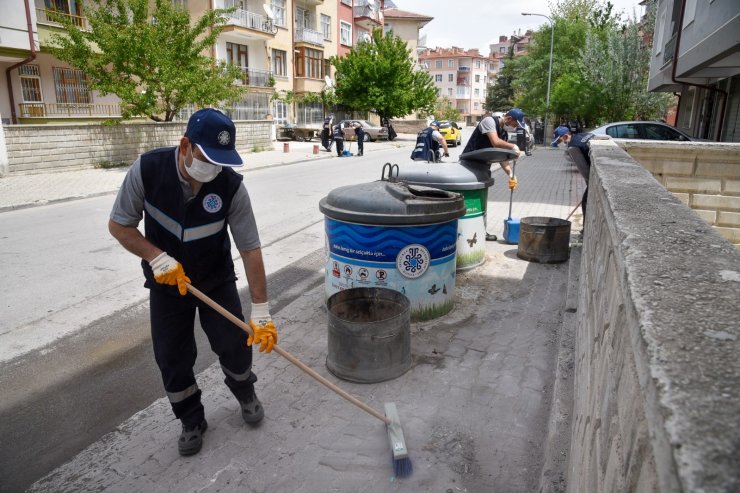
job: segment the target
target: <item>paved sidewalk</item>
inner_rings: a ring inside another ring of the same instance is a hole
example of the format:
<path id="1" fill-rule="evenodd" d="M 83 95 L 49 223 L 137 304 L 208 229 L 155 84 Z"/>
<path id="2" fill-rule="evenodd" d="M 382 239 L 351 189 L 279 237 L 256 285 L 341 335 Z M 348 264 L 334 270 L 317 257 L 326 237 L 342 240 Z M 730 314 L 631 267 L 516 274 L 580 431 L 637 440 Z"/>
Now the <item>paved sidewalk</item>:
<path id="1" fill-rule="evenodd" d="M 198 375 L 209 425 L 202 452 L 192 458 L 180 458 L 175 447 L 180 425 L 172 416 L 166 399 L 160 399 L 32 486 L 30 491 L 142 491 L 365 492 L 426 491 L 513 492 L 538 490 L 545 453 L 568 453 L 545 450 L 568 281 L 569 263 L 546 265 L 523 261 L 516 256 L 517 246 L 488 241 L 486 264 L 457 275 L 455 310 L 440 319 L 411 325 L 413 366 L 405 375 L 384 383 L 359 385 L 341 381 L 325 370 L 327 321 L 322 285 L 307 292 L 275 315 L 281 331 L 281 346 L 331 380 L 382 412 L 383 402 L 396 402 L 415 470 L 410 479 L 393 478 L 385 426 L 316 383 L 277 354 L 255 354 L 258 392 L 266 408 L 266 419 L 255 429 L 242 424 L 238 405 L 224 384 L 218 363 Z M 566 163 L 562 150 L 537 149 L 532 157 L 522 159 L 516 169 L 520 185 L 514 194 L 513 217 L 535 216 L 566 217 L 579 201 L 585 184 L 573 167 Z M 502 172 L 496 165 L 493 174 L 497 182 L 489 193 L 489 232 L 501 235 L 510 197 Z M 575 215 L 573 231 L 579 231 L 580 209 Z M 89 171 L 97 176 L 123 172 Z M 269 151 L 273 158 L 282 151 Z"/>

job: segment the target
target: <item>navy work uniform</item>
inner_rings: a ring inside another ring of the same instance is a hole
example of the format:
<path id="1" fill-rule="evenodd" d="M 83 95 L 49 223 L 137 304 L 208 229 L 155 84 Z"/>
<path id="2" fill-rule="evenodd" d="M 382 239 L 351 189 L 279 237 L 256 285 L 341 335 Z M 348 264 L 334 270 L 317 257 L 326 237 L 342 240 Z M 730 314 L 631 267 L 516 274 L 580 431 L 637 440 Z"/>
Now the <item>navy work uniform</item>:
<path id="1" fill-rule="evenodd" d="M 354 129 L 357 141 L 358 149 L 358 156 L 362 156 L 364 153 L 364 145 L 365 133 L 364 129 L 361 124 L 357 124 Z"/>
<path id="2" fill-rule="evenodd" d="M 436 162 L 440 160 L 440 156 L 439 149 L 440 145 L 433 135 L 436 130 L 430 126 L 418 132 L 416 145 L 411 155 L 411 159 L 417 161 L 423 161 Z"/>
<path id="3" fill-rule="evenodd" d="M 336 145 L 337 155 L 341 157 L 344 149 L 344 135 L 340 124 L 334 125 L 333 134 L 334 141 Z"/>

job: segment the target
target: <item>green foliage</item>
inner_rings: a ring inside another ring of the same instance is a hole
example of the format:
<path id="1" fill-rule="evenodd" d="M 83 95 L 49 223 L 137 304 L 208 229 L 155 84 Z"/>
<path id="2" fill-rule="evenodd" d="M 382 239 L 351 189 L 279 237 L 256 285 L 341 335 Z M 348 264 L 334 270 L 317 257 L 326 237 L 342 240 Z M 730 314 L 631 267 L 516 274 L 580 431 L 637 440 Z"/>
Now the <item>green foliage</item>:
<path id="1" fill-rule="evenodd" d="M 434 119 L 439 120 L 460 121 L 461 113 L 459 110 L 452 105 L 452 101 L 445 95 L 437 100 L 433 113 Z"/>
<path id="2" fill-rule="evenodd" d="M 97 0 L 84 6 L 90 30 L 82 30 L 67 20 L 63 21 L 67 32 L 53 36 L 51 51 L 54 56 L 85 72 L 90 87 L 104 94 L 116 94 L 121 100 L 123 118 L 144 115 L 155 121 L 171 121 L 180 109 L 190 104 L 202 107 L 237 101 L 244 89 L 233 85 L 233 81 L 241 77 L 241 71 L 236 67 L 217 62 L 202 53 L 208 52 L 214 44 L 225 22 L 228 11 L 223 9 L 209 10 L 192 24 L 188 10 L 175 6 L 169 0 L 154 0 L 152 9 L 149 0 Z"/>
<path id="3" fill-rule="evenodd" d="M 500 70 L 494 84 L 488 86 L 486 95 L 485 108 L 489 111 L 506 111 L 514 106 L 514 86 L 512 83 L 515 78 L 518 71 L 517 66 L 517 61 L 513 55 L 513 50 L 510 48 L 504 63 L 504 67 Z"/>
<path id="4" fill-rule="evenodd" d="M 414 70 L 407 44 L 391 32 L 384 36 L 381 29 L 375 29 L 369 42 L 360 43 L 346 56 L 341 58 L 333 57 L 330 62 L 336 69 L 336 96 L 343 105 L 356 110 L 365 111 L 374 111 L 380 116 L 381 120 L 401 117 L 415 111 L 431 113 L 437 98 L 436 91 L 431 76 L 425 72 Z"/>
<path id="5" fill-rule="evenodd" d="M 558 117 L 574 117 L 583 120 L 587 127 L 607 121 L 625 120 L 637 117 L 655 119 L 663 115 L 670 96 L 660 93 L 647 93 L 650 47 L 642 44 L 642 35 L 637 20 L 632 19 L 620 25 L 619 15 L 610 2 L 586 0 L 556 0 L 550 15 L 554 23 L 554 38 L 549 121 L 557 121 Z M 513 66 L 512 82 L 515 104 L 531 115 L 544 115 L 547 90 L 547 78 L 550 56 L 551 29 L 548 21 L 535 32 L 527 55 L 516 59 Z M 649 18 L 642 26 L 652 30 L 654 23 Z"/>

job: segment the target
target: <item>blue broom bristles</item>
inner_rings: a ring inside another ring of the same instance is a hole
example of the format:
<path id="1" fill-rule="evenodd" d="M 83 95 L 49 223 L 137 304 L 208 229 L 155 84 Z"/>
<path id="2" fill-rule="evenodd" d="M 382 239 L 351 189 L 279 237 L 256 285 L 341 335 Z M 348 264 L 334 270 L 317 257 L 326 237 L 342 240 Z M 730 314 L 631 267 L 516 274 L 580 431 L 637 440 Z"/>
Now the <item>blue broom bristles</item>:
<path id="1" fill-rule="evenodd" d="M 393 468 L 395 477 L 400 478 L 405 478 L 411 475 L 413 471 L 412 463 L 410 458 L 406 457 L 401 459 L 393 459 Z"/>

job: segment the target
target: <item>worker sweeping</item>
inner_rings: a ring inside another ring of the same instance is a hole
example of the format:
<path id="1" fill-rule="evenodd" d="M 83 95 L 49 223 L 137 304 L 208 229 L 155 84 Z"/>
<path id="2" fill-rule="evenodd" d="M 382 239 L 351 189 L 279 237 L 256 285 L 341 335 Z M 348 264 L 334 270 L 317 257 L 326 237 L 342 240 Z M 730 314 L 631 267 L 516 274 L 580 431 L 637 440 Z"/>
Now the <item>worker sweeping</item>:
<path id="1" fill-rule="evenodd" d="M 513 108 L 500 117 L 495 117 L 488 114 L 477 125 L 464 149 L 463 154 L 480 149 L 489 148 L 497 148 L 510 149 L 517 153 L 520 159 L 524 154 L 517 145 L 508 142 L 508 131 L 514 131 L 518 128 L 524 128 L 524 113 L 519 109 Z M 501 167 L 508 177 L 508 185 L 511 192 L 518 186 L 517 180 L 513 173 L 512 165 L 508 160 L 499 162 Z M 496 241 L 498 236 L 486 233 L 486 241 Z"/>
<path id="2" fill-rule="evenodd" d="M 238 401 L 244 422 L 252 426 L 264 418 L 264 410 L 253 388 L 258 377 L 252 371 L 252 344 L 258 343 L 261 351 L 270 352 L 279 338 L 270 314 L 260 241 L 248 193 L 242 181 L 243 177 L 232 169 L 244 163 L 235 149 L 236 131 L 233 122 L 218 110 L 207 108 L 193 113 L 178 146 L 155 149 L 140 156 L 129 169 L 114 204 L 109 221 L 109 231 L 125 248 L 142 259 L 142 267 L 150 293 L 151 332 L 154 354 L 173 413 L 183 423 L 177 450 L 184 456 L 196 454 L 201 448 L 207 425 L 200 391 L 193 372 L 197 351 L 194 333 L 194 319 L 197 312 L 212 349 L 218 355 L 226 384 Z M 243 320 L 227 226 L 242 257 L 249 288 L 251 303 L 250 336 L 197 298 L 188 294 L 187 287 L 191 280 L 212 298 Z M 136 228 L 144 216 L 144 235 Z"/>

